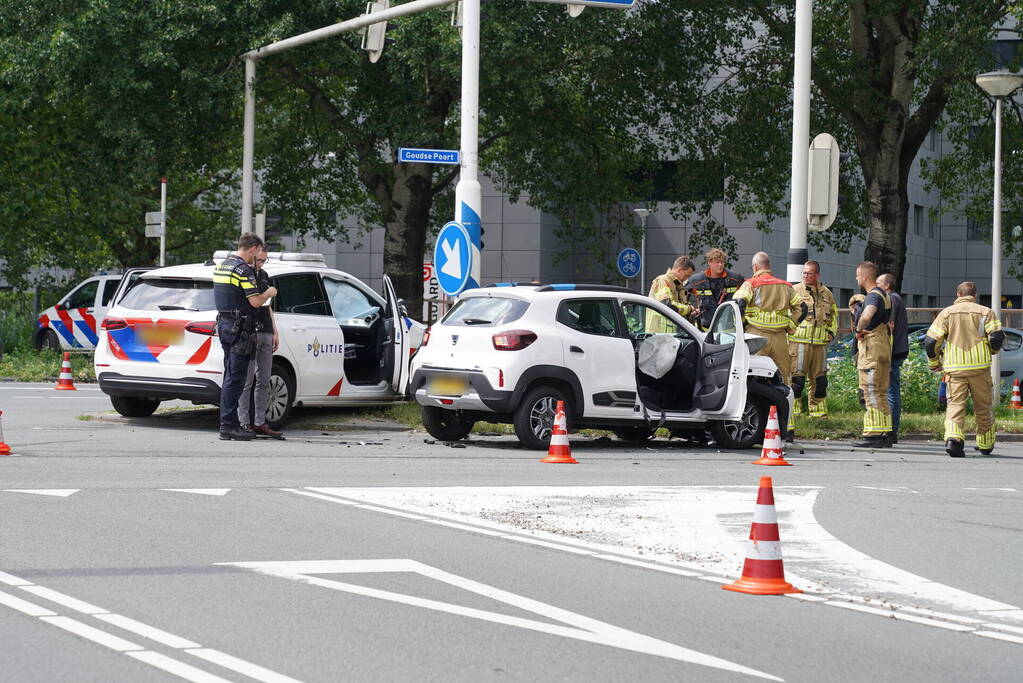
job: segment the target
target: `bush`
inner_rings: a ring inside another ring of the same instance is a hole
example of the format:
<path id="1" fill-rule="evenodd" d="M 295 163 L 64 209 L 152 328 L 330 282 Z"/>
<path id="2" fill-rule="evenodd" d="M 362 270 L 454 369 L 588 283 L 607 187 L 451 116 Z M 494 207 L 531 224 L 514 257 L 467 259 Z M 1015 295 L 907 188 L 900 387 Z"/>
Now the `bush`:
<path id="1" fill-rule="evenodd" d="M 918 343 L 913 343 L 901 370 L 902 413 L 910 412 L 927 413 L 942 409 L 937 400 L 939 377 L 929 370 L 924 352 Z M 830 363 L 828 367 L 828 411 L 842 412 L 862 410 L 858 396 L 858 375 L 853 357 L 847 357 Z"/>
<path id="2" fill-rule="evenodd" d="M 36 325 L 36 321 L 33 311 L 33 298 L 30 293 L 7 291 L 2 291 L 0 295 L 0 343 L 3 347 L 5 353 L 15 351 L 32 349 L 32 335 Z"/>

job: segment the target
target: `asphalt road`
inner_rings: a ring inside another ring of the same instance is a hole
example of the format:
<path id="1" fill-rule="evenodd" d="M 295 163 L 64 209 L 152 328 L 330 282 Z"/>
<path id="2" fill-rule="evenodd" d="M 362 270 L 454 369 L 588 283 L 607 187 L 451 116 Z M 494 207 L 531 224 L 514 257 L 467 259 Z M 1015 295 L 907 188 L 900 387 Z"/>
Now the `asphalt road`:
<path id="1" fill-rule="evenodd" d="M 0 680 L 525 681 L 715 680 L 1017 680 L 1023 661 L 1023 586 L 1019 579 L 1023 509 L 1023 444 L 1000 444 L 994 457 L 950 460 L 939 444 L 911 443 L 890 451 L 852 451 L 847 444 L 808 444 L 787 450 L 794 467 L 768 468 L 750 465 L 756 454 L 659 442 L 637 446 L 572 439 L 577 465 L 545 465 L 509 437 L 477 437 L 461 449 L 426 443 L 426 435 L 363 420 L 339 432 L 289 432 L 286 442 L 219 442 L 213 411 L 183 411 L 134 421 L 108 415 L 109 403 L 93 386 L 62 393 L 43 385 L 1 384 L 4 437 L 20 456 L 0 459 Z M 739 576 L 760 476 L 772 476 L 788 580 L 806 593 L 784 597 L 743 595 L 719 589 Z"/>

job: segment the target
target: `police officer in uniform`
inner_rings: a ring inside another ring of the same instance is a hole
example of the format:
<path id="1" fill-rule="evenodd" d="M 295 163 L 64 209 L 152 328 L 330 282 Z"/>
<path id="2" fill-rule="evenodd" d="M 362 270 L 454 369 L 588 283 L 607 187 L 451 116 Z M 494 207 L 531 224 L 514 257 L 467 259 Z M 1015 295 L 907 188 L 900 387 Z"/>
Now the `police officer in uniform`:
<path id="1" fill-rule="evenodd" d="M 750 332 L 764 337 L 768 341 L 756 354 L 772 357 L 786 385 L 790 382 L 790 360 L 786 334 L 797 329 L 807 314 L 808 308 L 801 296 L 796 294 L 791 284 L 774 276 L 771 270 L 769 255 L 765 252 L 757 252 L 752 258 L 753 277 L 743 283 L 733 297 L 739 303 Z"/>
<path id="2" fill-rule="evenodd" d="M 865 410 L 862 440 L 852 442 L 853 446 L 867 448 L 891 448 L 891 416 L 887 395 L 891 363 L 891 340 L 889 322 L 891 310 L 891 301 L 884 289 L 877 285 L 877 265 L 868 261 L 859 264 L 856 270 L 856 281 L 867 293 L 855 325 L 857 352 L 857 364 L 860 401 Z"/>
<path id="3" fill-rule="evenodd" d="M 976 303 L 976 285 L 967 281 L 958 285 L 954 303 L 940 312 L 926 333 L 924 344 L 931 369 L 947 375 L 947 403 L 945 429 L 946 452 L 953 457 L 964 457 L 964 424 L 967 398 L 972 396 L 976 420 L 976 445 L 981 454 L 988 455 L 993 451 L 995 440 L 992 399 L 993 385 L 990 369 L 992 355 L 1001 349 L 1004 339 L 1001 323 L 990 309 Z"/>
<path id="4" fill-rule="evenodd" d="M 687 280 L 692 276 L 695 270 L 691 260 L 686 256 L 679 256 L 665 273 L 656 277 L 652 282 L 648 296 L 656 300 L 675 311 L 685 318 L 690 319 L 699 312 L 689 301 L 686 285 Z M 651 309 L 647 314 L 646 327 L 646 332 L 651 333 L 668 332 L 663 328 L 667 320 Z"/>
<path id="5" fill-rule="evenodd" d="M 239 239 L 237 251 L 230 255 L 215 269 L 213 278 L 215 303 L 218 311 L 217 330 L 224 353 L 224 369 L 220 405 L 220 440 L 252 440 L 254 435 L 241 429 L 238 418 L 238 405 L 240 394 L 245 383 L 250 356 L 254 349 L 256 326 L 255 309 L 277 294 L 276 288 L 270 287 L 260 294 L 252 266 L 257 255 L 264 247 L 262 239 L 255 234 L 245 233 Z"/>
<path id="6" fill-rule="evenodd" d="M 693 293 L 697 296 L 700 315 L 698 321 L 700 327 L 704 330 L 708 329 L 716 309 L 722 302 L 731 299 L 743 282 L 743 275 L 730 273 L 725 268 L 727 254 L 719 248 L 712 248 L 706 252 L 705 257 L 708 267 L 704 272 L 697 273 L 690 278 L 689 285 Z"/>
<path id="7" fill-rule="evenodd" d="M 793 287 L 794 292 L 808 306 L 808 313 L 796 329 L 788 335 L 792 381 L 791 387 L 795 396 L 794 416 L 802 412 L 802 396 L 805 387 L 808 393 L 808 412 L 811 417 L 822 417 L 827 415 L 826 397 L 828 384 L 826 358 L 826 349 L 837 333 L 838 311 L 832 292 L 820 282 L 820 267 L 818 262 L 810 260 L 803 265 L 802 281 Z"/>

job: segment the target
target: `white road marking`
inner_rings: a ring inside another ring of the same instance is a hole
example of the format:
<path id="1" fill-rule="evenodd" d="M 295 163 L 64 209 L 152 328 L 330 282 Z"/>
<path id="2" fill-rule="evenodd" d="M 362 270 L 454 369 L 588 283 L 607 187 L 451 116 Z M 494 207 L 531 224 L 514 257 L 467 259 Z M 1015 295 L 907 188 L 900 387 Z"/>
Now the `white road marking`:
<path id="1" fill-rule="evenodd" d="M 1023 637 L 1014 636 L 996 632 L 988 631 L 976 631 L 975 635 L 1019 644 L 1023 644 Z"/>
<path id="2" fill-rule="evenodd" d="M 20 586 L 22 590 L 82 613 L 90 615 L 105 614 L 109 614 L 108 610 L 96 606 L 48 588 L 36 585 L 29 585 L 27 586 Z"/>
<path id="3" fill-rule="evenodd" d="M 602 559 L 638 567 L 650 569 L 687 577 L 695 577 L 700 575 L 698 573 L 673 567 L 669 567 L 648 562 L 637 560 L 630 558 L 598 553 L 595 557 Z"/>
<path id="4" fill-rule="evenodd" d="M 429 523 L 437 525 L 471 532 L 489 536 L 511 538 L 511 536 L 502 532 L 468 525 L 441 519 L 428 519 Z"/>
<path id="5" fill-rule="evenodd" d="M 227 679 L 222 678 L 159 653 L 151 651 L 144 651 L 140 652 L 126 652 L 127 655 L 152 666 L 194 683 L 232 683 Z"/>
<path id="6" fill-rule="evenodd" d="M 4 605 L 28 615 L 36 617 L 49 616 L 56 616 L 56 613 L 52 611 L 12 595 L 0 591 L 0 604 Z"/>
<path id="7" fill-rule="evenodd" d="M 185 650 L 190 654 L 196 656 L 225 668 L 236 672 L 263 683 L 301 683 L 296 679 L 289 677 L 211 648 Z"/>
<path id="8" fill-rule="evenodd" d="M 125 652 L 133 650 L 144 650 L 142 646 L 115 636 L 71 618 L 63 616 L 43 616 L 39 618 L 45 622 L 63 629 L 108 648 L 121 652 Z"/>
<path id="9" fill-rule="evenodd" d="M 907 487 L 884 487 L 862 486 L 856 486 L 853 488 L 868 490 L 873 490 L 891 492 L 898 492 L 903 493 L 905 492 L 918 493 L 918 492 Z"/>
<path id="10" fill-rule="evenodd" d="M 5 492 L 11 492 L 41 495 L 56 497 L 68 497 L 81 490 L 79 489 L 4 489 Z"/>
<path id="11" fill-rule="evenodd" d="M 354 594 L 530 630 L 676 660 L 777 681 L 782 679 L 732 662 L 640 634 L 535 600 L 481 583 L 408 559 L 386 560 L 284 561 L 228 563 L 222 565 L 246 568 L 260 573 Z M 369 587 L 321 578 L 314 574 L 412 572 L 568 625 L 564 626 Z"/>
<path id="12" fill-rule="evenodd" d="M 202 646 L 197 643 L 118 614 L 103 613 L 94 615 L 98 619 L 104 621 L 127 631 L 131 632 L 175 649 L 198 648 Z"/>
<path id="13" fill-rule="evenodd" d="M 13 586 L 33 585 L 28 581 L 23 579 L 0 571 L 0 583 L 2 583 Z"/>
<path id="14" fill-rule="evenodd" d="M 1018 492 L 1018 490 L 1014 488 L 1000 487 L 964 487 L 963 490 L 980 491 L 995 491 L 1014 492 Z"/>
<path id="15" fill-rule="evenodd" d="M 167 488 L 165 489 L 158 489 L 162 491 L 186 493 L 213 496 L 223 496 L 230 492 L 231 488 L 206 488 L 184 489 Z"/>
<path id="16" fill-rule="evenodd" d="M 56 391 L 53 386 L 43 387 L 8 386 L 0 385 L 0 390 L 11 391 L 35 391 L 52 392 Z M 99 386 L 77 386 L 76 389 L 80 391 L 100 391 Z M 71 397 L 74 395 L 68 395 L 63 392 L 51 395 L 58 396 L 66 396 Z"/>

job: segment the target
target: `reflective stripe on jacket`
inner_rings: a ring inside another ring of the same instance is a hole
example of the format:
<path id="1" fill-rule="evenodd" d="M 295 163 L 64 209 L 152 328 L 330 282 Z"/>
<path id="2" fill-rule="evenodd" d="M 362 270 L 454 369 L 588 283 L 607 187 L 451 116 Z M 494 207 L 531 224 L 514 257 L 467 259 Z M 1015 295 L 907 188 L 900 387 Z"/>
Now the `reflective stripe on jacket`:
<path id="1" fill-rule="evenodd" d="M 948 374 L 990 368 L 992 355 L 988 335 L 1003 328 L 991 309 L 977 304 L 974 297 L 967 296 L 956 299 L 953 305 L 942 310 L 935 319 L 926 334 L 937 342 L 935 346 L 936 358 L 931 359 L 932 366 L 941 365 Z"/>
<path id="2" fill-rule="evenodd" d="M 794 292 L 808 307 L 807 317 L 798 326 L 796 330 L 788 335 L 788 340 L 792 342 L 819 345 L 826 345 L 836 336 L 838 321 L 838 309 L 832 293 L 826 286 L 820 284 L 810 287 L 798 282 L 793 288 Z"/>
<path id="3" fill-rule="evenodd" d="M 791 284 L 774 276 L 770 270 L 760 270 L 742 284 L 733 298 L 746 301 L 745 318 L 750 325 L 767 330 L 795 330 L 797 326 L 792 313 L 799 310 L 803 298 L 795 294 Z"/>
<path id="4" fill-rule="evenodd" d="M 673 270 L 669 268 L 667 272 L 655 278 L 651 285 L 648 296 L 653 299 L 665 304 L 683 316 L 689 316 L 693 310 L 693 306 L 689 304 L 686 293 L 685 284 L 675 276 Z"/>

